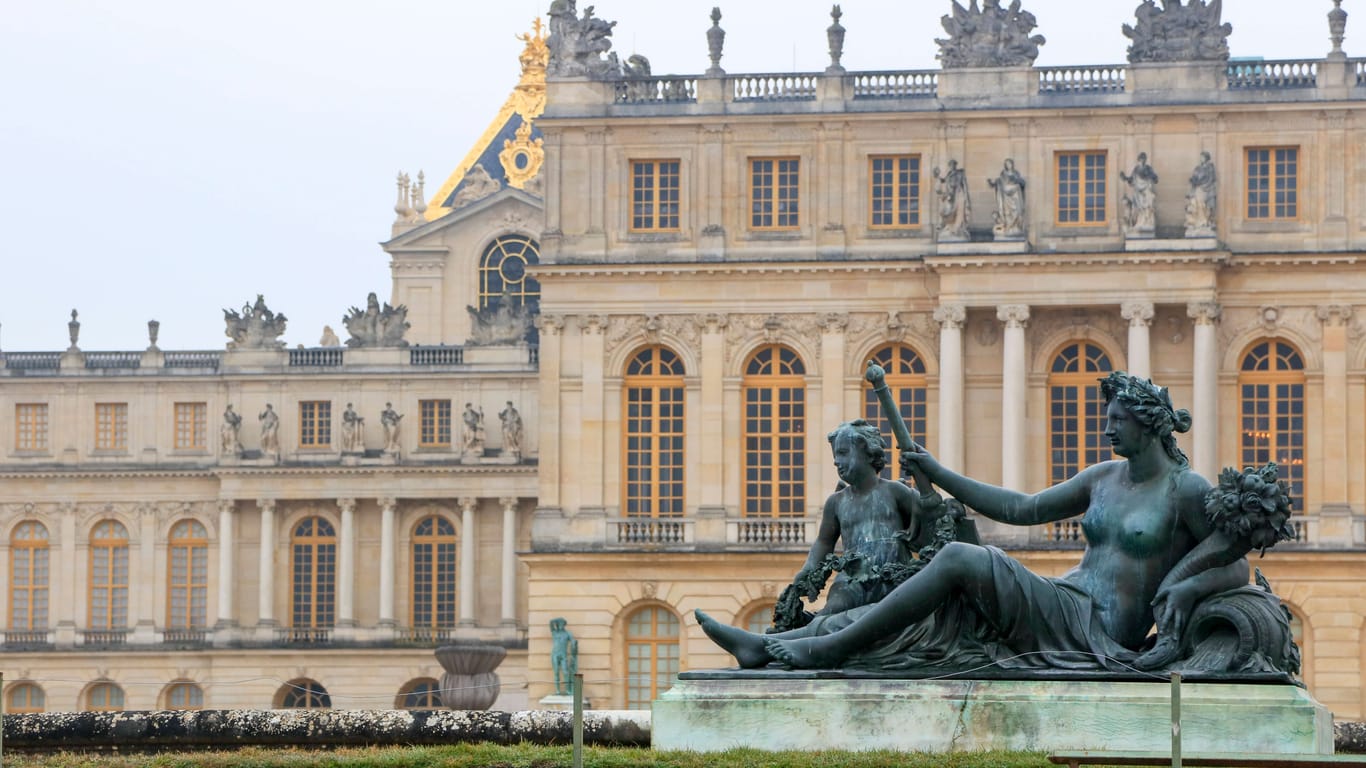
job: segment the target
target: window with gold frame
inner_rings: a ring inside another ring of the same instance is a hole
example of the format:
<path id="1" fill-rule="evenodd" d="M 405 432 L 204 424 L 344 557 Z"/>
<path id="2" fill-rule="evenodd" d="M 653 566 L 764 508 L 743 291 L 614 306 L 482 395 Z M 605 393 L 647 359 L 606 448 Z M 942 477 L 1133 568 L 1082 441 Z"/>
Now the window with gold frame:
<path id="1" fill-rule="evenodd" d="M 750 228 L 756 230 L 792 230 L 800 227 L 800 157 L 774 157 L 770 158 L 751 158 L 750 163 L 750 197 L 751 209 Z"/>
<path id="2" fill-rule="evenodd" d="M 277 693 L 277 701 L 276 708 L 289 709 L 329 709 L 333 706 L 326 688 L 316 681 L 305 678 L 299 678 L 286 683 Z"/>
<path id="3" fill-rule="evenodd" d="M 630 231 L 637 232 L 674 232 L 680 229 L 679 207 L 680 203 L 680 161 L 676 159 L 666 160 L 630 160 L 632 205 Z"/>
<path id="4" fill-rule="evenodd" d="M 22 522 L 13 530 L 10 541 L 9 626 L 10 630 L 25 631 L 45 630 L 49 625 L 49 557 L 50 553 L 48 529 L 41 522 L 29 520 Z"/>
<path id="5" fill-rule="evenodd" d="M 920 227 L 921 187 L 921 156 L 917 154 L 875 155 L 869 157 L 869 227 L 876 229 L 915 229 Z"/>
<path id="6" fill-rule="evenodd" d="M 330 629 L 335 623 L 335 611 L 337 540 L 334 526 L 323 517 L 313 516 L 299 521 L 292 530 L 291 543 L 291 629 Z"/>
<path id="7" fill-rule="evenodd" d="M 1087 467 L 1114 457 L 1105 434 L 1106 424 L 1106 406 L 1098 380 L 1113 370 L 1109 357 L 1099 346 L 1083 340 L 1065 344 L 1052 359 L 1047 380 L 1049 416 L 1049 485 L 1055 485 L 1068 479 Z"/>
<path id="8" fill-rule="evenodd" d="M 1261 466 L 1274 460 L 1280 477 L 1288 482 L 1294 509 L 1304 511 L 1304 485 L 1306 454 L 1305 409 L 1305 366 L 1300 352 L 1288 342 L 1277 340 L 1264 340 L 1253 344 L 1243 356 L 1238 377 L 1239 394 L 1240 466 Z"/>
<path id="9" fill-rule="evenodd" d="M 101 682 L 90 686 L 85 695 L 85 711 L 123 711 L 125 707 L 125 694 L 121 687 L 111 682 Z"/>
<path id="10" fill-rule="evenodd" d="M 684 511 L 684 487 L 685 397 L 682 362 L 670 348 L 656 345 L 641 349 L 627 365 L 623 382 L 623 454 L 625 458 L 622 509 L 626 517 L 681 517 Z"/>
<path id="11" fill-rule="evenodd" d="M 40 686 L 34 683 L 25 681 L 12 684 L 6 692 L 6 714 L 19 714 L 40 713 L 45 711 L 45 692 Z"/>
<path id="12" fill-rule="evenodd" d="M 88 628 L 95 630 L 117 630 L 126 629 L 128 625 L 129 553 L 129 534 L 123 524 L 115 520 L 102 520 L 93 527 L 89 542 L 88 609 Z"/>
<path id="13" fill-rule="evenodd" d="M 680 668 L 680 620 L 673 612 L 663 606 L 645 606 L 632 613 L 626 623 L 626 709 L 649 709 L 653 701 L 670 688 Z"/>
<path id="14" fill-rule="evenodd" d="M 331 433 L 332 421 L 330 401 L 320 400 L 316 401 L 299 401 L 299 447 L 304 448 L 326 448 L 331 446 Z"/>
<path id="15" fill-rule="evenodd" d="M 128 407 L 126 403 L 96 403 L 95 408 L 96 425 L 95 436 L 95 449 L 107 451 L 126 451 L 128 446 Z"/>
<path id="16" fill-rule="evenodd" d="M 424 399 L 419 401 L 419 448 L 449 448 L 451 444 L 451 399 Z"/>
<path id="17" fill-rule="evenodd" d="M 1299 178 L 1299 146 L 1288 147 L 1250 147 L 1245 149 L 1246 217 L 1250 220 L 1295 220 L 1299 218 L 1298 198 Z"/>
<path id="18" fill-rule="evenodd" d="M 747 517 L 799 517 L 805 514 L 806 425 L 805 370 L 803 362 L 794 350 L 782 345 L 772 344 L 761 347 L 751 355 L 745 366 L 742 382 L 742 400 L 745 408 L 742 438 L 744 491 L 743 514 Z"/>
<path id="19" fill-rule="evenodd" d="M 174 448 L 178 450 L 190 450 L 199 451 L 206 450 L 208 446 L 207 429 L 207 402 L 175 402 L 174 407 Z"/>
<path id="20" fill-rule="evenodd" d="M 886 372 L 885 382 L 913 440 L 923 446 L 927 433 L 927 399 L 928 385 L 924 361 L 914 349 L 904 344 L 894 343 L 881 346 L 869 357 Z M 894 444 L 890 423 L 886 418 L 877 395 L 870 386 L 863 387 L 864 419 L 878 426 L 888 450 L 882 476 L 889 479 L 899 472 L 899 458 L 891 455 Z"/>
<path id="21" fill-rule="evenodd" d="M 402 686 L 396 698 L 394 709 L 417 710 L 429 710 L 444 709 L 440 696 L 440 685 L 438 679 L 427 677 L 412 680 Z"/>
<path id="22" fill-rule="evenodd" d="M 1105 225 L 1108 219 L 1107 200 L 1107 151 L 1060 151 L 1055 154 L 1056 201 L 1055 214 L 1055 223 L 1060 226 L 1092 226 Z"/>
<path id="23" fill-rule="evenodd" d="M 208 549 L 208 534 L 204 526 L 197 520 L 187 519 L 178 522 L 172 527 L 168 542 L 168 574 L 167 627 L 174 629 L 201 629 L 207 627 Z"/>
<path id="24" fill-rule="evenodd" d="M 200 686 L 192 682 L 182 681 L 170 684 L 165 690 L 163 697 L 163 708 L 167 710 L 178 710 L 183 711 L 200 710 L 204 709 L 204 692 Z"/>
<path id="25" fill-rule="evenodd" d="M 438 515 L 431 515 L 420 520 L 414 528 L 411 543 L 411 628 L 452 628 L 457 623 L 458 548 L 459 542 L 455 526 L 447 519 Z"/>
<path id="26" fill-rule="evenodd" d="M 49 442 L 49 412 L 47 403 L 20 403 L 15 405 L 15 446 L 17 451 L 47 451 Z"/>
<path id="27" fill-rule="evenodd" d="M 479 276 L 479 309 L 485 309 L 498 306 L 505 292 L 514 307 L 526 306 L 534 309 L 538 304 L 541 291 L 539 283 L 536 278 L 529 274 L 527 268 L 539 264 L 539 244 L 527 236 L 510 234 L 498 237 L 486 247 L 480 261 Z"/>

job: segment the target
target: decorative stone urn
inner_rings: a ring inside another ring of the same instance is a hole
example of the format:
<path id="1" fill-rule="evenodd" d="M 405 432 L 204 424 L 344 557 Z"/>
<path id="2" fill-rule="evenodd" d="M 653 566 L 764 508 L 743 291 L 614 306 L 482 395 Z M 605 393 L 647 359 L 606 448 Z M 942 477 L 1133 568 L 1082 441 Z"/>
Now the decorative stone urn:
<path id="1" fill-rule="evenodd" d="M 440 698 L 443 705 L 453 710 L 489 710 L 500 692 L 500 679 L 494 671 L 506 656 L 506 649 L 501 646 L 474 642 L 458 642 L 453 644 L 439 647 L 435 650 L 435 655 L 445 671 L 440 680 Z"/>

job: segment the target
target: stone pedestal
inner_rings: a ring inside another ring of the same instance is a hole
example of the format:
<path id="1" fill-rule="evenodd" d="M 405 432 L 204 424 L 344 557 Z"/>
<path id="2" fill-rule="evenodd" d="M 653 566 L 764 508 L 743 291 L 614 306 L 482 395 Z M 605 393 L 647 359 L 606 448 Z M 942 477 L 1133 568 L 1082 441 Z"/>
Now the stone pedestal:
<path id="1" fill-rule="evenodd" d="M 739 747 L 773 750 L 889 750 L 939 752 L 985 750 L 1068 751 L 1086 750 L 1159 751 L 1171 748 L 1170 684 L 1166 681 L 1126 682 L 1090 680 L 933 680 L 818 678 L 812 673 L 754 675 L 697 672 L 685 674 L 653 704 L 652 747 L 663 750 L 719 751 Z M 1332 714 L 1301 688 L 1290 684 L 1193 683 L 1183 685 L 1181 695 L 1183 749 L 1188 752 L 1330 754 L 1333 750 Z"/>

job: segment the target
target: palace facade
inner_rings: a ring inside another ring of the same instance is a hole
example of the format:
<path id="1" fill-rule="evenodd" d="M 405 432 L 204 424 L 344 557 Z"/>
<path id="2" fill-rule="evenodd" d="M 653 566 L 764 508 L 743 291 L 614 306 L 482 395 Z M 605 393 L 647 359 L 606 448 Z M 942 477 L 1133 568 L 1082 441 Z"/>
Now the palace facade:
<path id="1" fill-rule="evenodd" d="M 567 618 L 594 708 L 644 708 L 683 669 L 731 665 L 688 616 L 694 608 L 759 628 L 804 556 L 836 476 L 823 435 L 848 418 L 882 419 L 861 377 L 868 359 L 881 362 L 913 435 L 952 468 L 1007 487 L 1034 492 L 1110 456 L 1096 379 L 1115 369 L 1150 375 L 1195 416 L 1182 442 L 1196 472 L 1277 461 L 1293 489 L 1298 537 L 1255 562 L 1294 612 L 1307 687 L 1342 719 L 1366 718 L 1366 328 L 1366 153 L 1361 125 L 1366 63 L 1341 53 L 1295 61 L 1228 62 L 1219 16 L 1194 18 L 1191 46 L 1161 36 L 1161 15 L 1139 22 L 1130 64 L 1035 68 L 1027 18 L 990 6 L 975 33 L 951 28 L 939 71 L 845 72 L 831 25 L 832 65 L 822 73 L 729 75 L 714 34 L 712 68 L 700 76 L 654 76 L 635 58 L 625 66 L 601 56 L 604 31 L 570 2 L 554 3 L 549 33 L 527 36 L 522 81 L 476 147 L 434 195 L 401 180 L 390 255 L 393 304 L 406 306 L 409 345 L 283 349 L 242 340 L 223 352 L 82 352 L 22 353 L 7 353 L 0 377 L 0 434 L 12 441 L 0 455 L 0 566 L 7 575 L 5 695 L 8 709 L 319 706 L 362 708 L 428 705 L 440 673 L 431 646 L 456 638 L 508 646 L 499 708 L 536 707 L 552 690 L 549 620 Z M 1080 559 L 1077 521 L 1019 530 L 978 520 L 982 534 L 1040 573 L 1060 574 Z M 395 434 L 380 421 L 390 407 L 403 415 Z M 268 403 L 278 415 L 278 432 L 263 435 Z M 499 429 L 508 407 L 525 429 Z"/>

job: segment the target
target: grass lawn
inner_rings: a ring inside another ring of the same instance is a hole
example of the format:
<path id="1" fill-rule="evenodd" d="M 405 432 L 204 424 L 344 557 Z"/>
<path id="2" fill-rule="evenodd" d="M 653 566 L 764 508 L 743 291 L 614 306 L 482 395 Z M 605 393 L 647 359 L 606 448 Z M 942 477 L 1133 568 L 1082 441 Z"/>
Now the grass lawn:
<path id="1" fill-rule="evenodd" d="M 67 753 L 28 756 L 11 753 L 4 754 L 4 765 L 10 768 L 129 768 L 145 766 L 160 768 L 312 768 L 316 767 L 377 768 L 569 768 L 572 764 L 570 747 L 468 745 L 436 747 L 347 748 L 332 751 L 248 748 L 235 751 L 119 755 Z M 1050 765 L 1042 753 L 999 752 L 931 754 L 888 752 L 797 752 L 773 753 L 750 750 L 735 750 L 722 753 L 657 752 L 638 748 L 585 748 L 584 765 L 599 768 L 1015 768 L 1044 768 Z"/>

